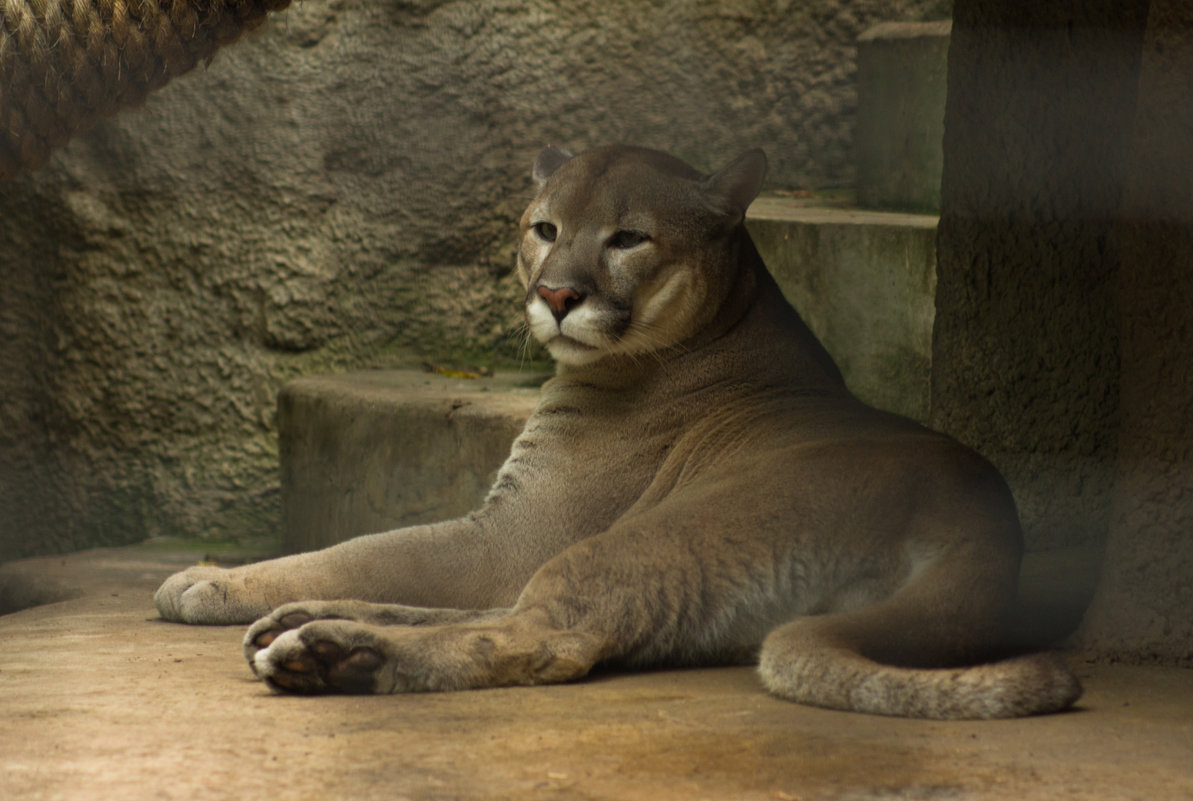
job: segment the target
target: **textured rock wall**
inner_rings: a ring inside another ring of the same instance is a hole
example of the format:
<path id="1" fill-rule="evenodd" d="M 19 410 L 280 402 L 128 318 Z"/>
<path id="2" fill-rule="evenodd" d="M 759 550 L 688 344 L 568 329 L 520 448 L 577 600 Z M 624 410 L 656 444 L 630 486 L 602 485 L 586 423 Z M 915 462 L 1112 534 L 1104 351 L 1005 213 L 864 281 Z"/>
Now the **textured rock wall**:
<path id="1" fill-rule="evenodd" d="M 936 0 L 638 2 L 348 0 L 300 4 L 152 97 L 145 107 L 102 124 L 55 155 L 45 169 L 0 185 L 0 558 L 170 533 L 211 536 L 273 533 L 279 520 L 274 412 L 278 384 L 296 374 L 407 361 L 411 358 L 516 358 L 520 343 L 510 243 L 513 223 L 529 192 L 528 165 L 547 142 L 578 148 L 620 140 L 664 148 L 709 168 L 756 144 L 771 155 L 773 186 L 849 185 L 856 35 L 878 20 L 918 20 L 941 11 Z"/>

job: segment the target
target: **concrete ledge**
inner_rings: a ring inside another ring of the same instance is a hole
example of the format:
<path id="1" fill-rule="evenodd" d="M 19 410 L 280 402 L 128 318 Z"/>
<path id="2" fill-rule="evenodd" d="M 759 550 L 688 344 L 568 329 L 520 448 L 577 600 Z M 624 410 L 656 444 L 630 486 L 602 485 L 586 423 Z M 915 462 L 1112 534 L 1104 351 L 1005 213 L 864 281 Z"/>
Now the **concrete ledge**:
<path id="1" fill-rule="evenodd" d="M 936 275 L 936 216 L 815 207 L 791 199 L 763 197 L 753 203 L 746 222 L 762 256 L 786 296 L 837 361 L 851 390 L 869 404 L 923 421 L 929 414 Z"/>
<path id="2" fill-rule="evenodd" d="M 472 380 L 451 378 L 423 372 L 394 370 L 301 378 L 286 385 L 280 394 L 278 407 L 283 506 L 283 547 L 288 553 L 321 548 L 361 534 L 457 517 L 477 507 L 507 455 L 511 443 L 535 406 L 543 374 L 510 374 Z"/>

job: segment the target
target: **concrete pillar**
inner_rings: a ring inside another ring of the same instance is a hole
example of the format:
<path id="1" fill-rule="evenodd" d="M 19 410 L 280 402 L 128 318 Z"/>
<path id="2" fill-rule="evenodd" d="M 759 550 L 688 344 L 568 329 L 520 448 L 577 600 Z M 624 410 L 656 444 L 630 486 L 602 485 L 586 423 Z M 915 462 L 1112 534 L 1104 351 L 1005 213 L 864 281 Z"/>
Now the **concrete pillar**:
<path id="1" fill-rule="evenodd" d="M 1117 282 L 1119 260 L 1115 237 L 1136 99 L 1139 51 L 1148 9 L 1144 0 L 1112 3 L 958 0 L 955 5 L 949 64 L 933 358 L 932 423 L 985 453 L 1004 472 L 1019 502 L 1031 549 L 1101 543 L 1107 531 L 1117 437 L 1118 383 Z"/>
<path id="2" fill-rule="evenodd" d="M 1117 286 L 1120 310 L 1121 359 L 1118 452 L 1108 544 L 1099 587 L 1079 636 L 1082 646 L 1100 657 L 1133 662 L 1159 661 L 1193 666 L 1193 369 L 1193 171 L 1193 8 L 1184 0 L 1153 0 L 1143 46 L 1138 107 L 1131 144 L 1123 208 L 1121 269 Z"/>

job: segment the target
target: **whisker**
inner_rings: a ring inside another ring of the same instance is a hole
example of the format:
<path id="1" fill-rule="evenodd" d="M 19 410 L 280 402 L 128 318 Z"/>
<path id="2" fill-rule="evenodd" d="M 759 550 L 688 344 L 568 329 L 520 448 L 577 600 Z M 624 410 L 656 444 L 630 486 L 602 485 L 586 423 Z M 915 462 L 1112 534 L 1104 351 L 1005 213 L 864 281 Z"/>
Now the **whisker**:
<path id="1" fill-rule="evenodd" d="M 532 335 L 528 324 L 523 318 L 512 332 L 512 336 L 516 337 L 518 341 L 518 349 L 517 353 L 519 369 L 525 368 L 530 359 L 530 355 L 533 344 Z"/>
<path id="2" fill-rule="evenodd" d="M 661 366 L 665 362 L 667 353 L 680 354 L 688 351 L 688 348 L 680 343 L 667 343 L 659 325 L 635 320 L 631 322 L 626 330 L 616 341 L 618 345 L 625 346 L 626 342 L 632 338 L 638 339 L 645 347 L 632 350 L 628 348 L 622 352 L 634 359 L 636 364 L 641 363 L 637 356 L 648 356 Z"/>

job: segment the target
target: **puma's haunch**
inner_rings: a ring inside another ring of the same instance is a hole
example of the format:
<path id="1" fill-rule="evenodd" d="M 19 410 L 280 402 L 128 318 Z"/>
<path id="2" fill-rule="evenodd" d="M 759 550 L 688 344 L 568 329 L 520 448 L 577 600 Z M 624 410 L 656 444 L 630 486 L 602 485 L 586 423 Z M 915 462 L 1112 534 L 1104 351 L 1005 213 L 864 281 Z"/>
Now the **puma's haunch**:
<path id="1" fill-rule="evenodd" d="M 196 567 L 169 578 L 154 598 L 163 618 L 190 623 L 254 622 L 244 641 L 252 669 L 277 689 L 303 692 L 402 692 L 558 682 L 580 678 L 599 662 L 635 667 L 756 662 L 769 691 L 803 703 L 883 714 L 937 718 L 1018 716 L 1064 709 L 1080 695 L 1079 683 L 1060 660 L 1044 653 L 991 662 L 1015 591 L 1022 542 L 1017 514 L 1007 487 L 990 464 L 952 440 L 904 419 L 866 407 L 847 391 L 832 360 L 784 299 L 759 258 L 742 221 L 764 178 L 765 157 L 752 150 L 710 177 L 661 152 L 612 146 L 572 156 L 548 147 L 533 166 L 538 193 L 522 217 L 518 263 L 528 328 L 557 361 L 557 369 L 480 509 L 462 519 L 361 537 L 331 548 L 230 570 Z"/>

